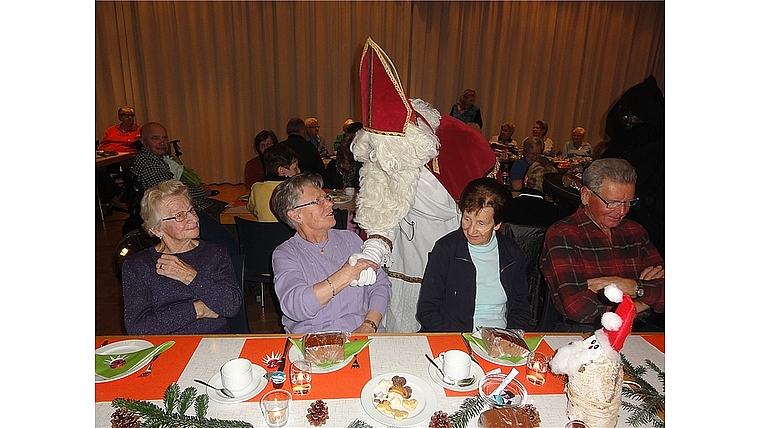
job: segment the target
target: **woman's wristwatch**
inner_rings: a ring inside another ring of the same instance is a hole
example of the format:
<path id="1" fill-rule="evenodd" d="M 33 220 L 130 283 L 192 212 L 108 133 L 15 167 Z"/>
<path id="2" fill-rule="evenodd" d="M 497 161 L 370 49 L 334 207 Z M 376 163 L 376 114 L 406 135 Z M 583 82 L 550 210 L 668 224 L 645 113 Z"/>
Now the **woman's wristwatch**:
<path id="1" fill-rule="evenodd" d="M 363 323 L 366 324 L 370 325 L 373 328 L 374 332 L 377 332 L 378 328 L 377 324 L 373 321 L 369 319 L 365 319 Z"/>

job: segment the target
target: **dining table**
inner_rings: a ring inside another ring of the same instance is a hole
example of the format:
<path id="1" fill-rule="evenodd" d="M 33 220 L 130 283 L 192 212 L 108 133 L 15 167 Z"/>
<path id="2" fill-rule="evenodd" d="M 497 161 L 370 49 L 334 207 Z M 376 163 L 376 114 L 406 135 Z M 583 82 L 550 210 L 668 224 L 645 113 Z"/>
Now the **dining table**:
<path id="1" fill-rule="evenodd" d="M 475 383 L 471 388 L 445 388 L 426 356 L 438 357 L 442 352 L 454 349 L 468 352 L 463 335 L 456 333 L 380 333 L 369 335 L 357 335 L 350 338 L 369 341 L 356 353 L 357 369 L 347 362 L 354 359 L 349 355 L 343 363 L 313 374 L 311 391 L 304 395 L 293 394 L 290 417 L 286 427 L 310 427 L 306 415 L 311 404 L 322 399 L 329 410 L 325 427 L 345 427 L 358 419 L 373 427 L 396 426 L 412 426 L 427 427 L 432 414 L 439 410 L 451 414 L 459 409 L 463 401 L 478 394 Z M 256 427 L 267 427 L 258 401 L 268 392 L 274 389 L 273 384 L 264 378 L 264 373 L 277 370 L 264 363 L 283 350 L 287 341 L 300 339 L 302 334 L 255 334 L 251 335 L 95 336 L 96 365 L 99 352 L 110 347 L 118 354 L 119 345 L 125 341 L 142 341 L 143 346 L 156 346 L 153 356 L 145 355 L 142 362 L 114 380 L 105 380 L 96 373 L 95 394 L 95 427 L 108 428 L 114 410 L 110 402 L 117 398 L 149 401 L 163 408 L 162 398 L 167 386 L 176 382 L 182 390 L 192 386 L 201 394 L 208 394 L 210 398 L 206 418 L 245 421 Z M 540 417 L 540 428 L 562 428 L 569 420 L 566 415 L 567 400 L 564 390 L 564 377 L 548 373 L 544 384 L 538 387 L 526 381 L 526 364 L 503 363 L 491 357 L 476 345 L 472 345 L 473 369 L 479 376 L 497 369 L 506 374 L 514 367 L 519 372 L 516 378 L 528 391 L 527 403 L 535 407 Z M 381 379 L 390 379 L 394 376 L 404 376 L 413 387 L 412 396 L 420 397 L 420 409 L 410 414 L 410 419 L 398 421 L 374 409 L 370 392 Z M 223 363 L 237 358 L 246 358 L 254 364 L 256 386 L 238 400 L 226 399 L 215 391 L 195 382 L 195 378 L 220 386 L 219 373 Z M 665 372 L 665 333 L 634 333 L 627 338 L 621 353 L 633 366 L 645 366 L 645 361 L 650 361 Z M 571 342 L 586 339 L 582 333 L 526 332 L 525 337 L 537 350 L 551 357 L 558 348 Z M 290 346 L 285 367 L 294 359 L 302 358 L 296 346 Z M 628 411 L 621 407 L 617 427 L 627 427 Z M 661 385 L 655 373 L 648 373 L 644 379 L 656 388 Z M 286 380 L 281 389 L 293 392 L 290 381 Z M 477 416 L 467 422 L 467 427 L 477 427 Z M 150 361 L 150 374 L 142 377 Z"/>

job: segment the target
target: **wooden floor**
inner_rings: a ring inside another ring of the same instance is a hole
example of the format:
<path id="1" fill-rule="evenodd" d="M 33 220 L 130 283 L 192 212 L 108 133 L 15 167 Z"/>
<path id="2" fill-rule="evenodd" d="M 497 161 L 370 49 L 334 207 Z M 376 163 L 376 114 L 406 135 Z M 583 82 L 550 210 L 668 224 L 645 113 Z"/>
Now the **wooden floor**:
<path id="1" fill-rule="evenodd" d="M 127 214 L 115 212 L 105 218 L 105 225 L 97 214 L 95 218 L 95 288 L 95 335 L 121 335 L 126 334 L 123 323 L 123 303 L 121 285 L 114 273 L 112 266 L 112 258 L 114 250 L 122 237 L 122 227 Z M 279 308 L 275 307 L 272 287 L 265 287 L 264 309 L 257 299 L 260 291 L 258 287 L 245 293 L 245 301 L 250 329 L 252 333 L 284 333 L 280 324 Z M 221 185 L 210 185 L 211 189 L 219 190 L 220 194 L 214 198 L 230 202 L 245 192 L 245 185 L 235 185 L 223 184 Z"/>

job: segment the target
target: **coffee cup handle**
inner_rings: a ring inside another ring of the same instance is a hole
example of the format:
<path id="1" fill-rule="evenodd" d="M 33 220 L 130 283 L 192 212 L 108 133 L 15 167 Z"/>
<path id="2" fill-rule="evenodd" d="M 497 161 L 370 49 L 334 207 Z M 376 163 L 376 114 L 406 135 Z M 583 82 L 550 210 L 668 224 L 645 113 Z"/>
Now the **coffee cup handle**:
<path id="1" fill-rule="evenodd" d="M 439 356 L 440 361 L 443 363 L 444 359 L 445 353 L 440 353 Z"/>

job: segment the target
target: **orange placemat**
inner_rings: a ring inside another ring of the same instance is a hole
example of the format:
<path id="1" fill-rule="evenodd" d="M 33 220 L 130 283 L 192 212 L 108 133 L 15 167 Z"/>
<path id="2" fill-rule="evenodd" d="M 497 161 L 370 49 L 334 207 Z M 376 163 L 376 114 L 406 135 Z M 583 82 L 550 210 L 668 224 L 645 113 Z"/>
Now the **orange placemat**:
<path id="1" fill-rule="evenodd" d="M 529 394 L 541 395 L 548 394 L 564 394 L 564 382 L 563 377 L 555 375 L 550 372 L 547 373 L 545 385 L 540 386 L 536 386 L 527 381 L 525 377 L 526 369 L 526 365 L 516 367 L 519 372 L 517 378 L 525 387 Z M 457 349 L 467 352 L 466 346 L 462 340 L 461 335 L 448 335 L 440 336 L 436 335 L 427 337 L 432 352 L 434 356 L 451 349 Z M 503 373 L 508 373 L 512 367 L 498 365 L 484 359 L 473 352 L 473 355 L 481 364 L 482 369 L 486 372 L 500 367 Z M 545 354 L 551 358 L 554 354 L 554 350 L 544 341 L 541 342 L 537 350 Z M 446 396 L 454 397 L 457 396 L 472 396 L 477 395 L 477 390 L 468 392 L 457 392 L 444 389 Z M 536 337 L 540 335 L 526 333 L 526 337 Z"/>
<path id="2" fill-rule="evenodd" d="M 233 206 L 247 206 L 247 201 L 242 201 L 238 199 L 237 198 L 234 202 L 233 200 Z"/>
<path id="3" fill-rule="evenodd" d="M 301 400 L 331 399 L 354 398 L 359 397 L 364 386 L 371 378 L 371 373 L 369 345 L 358 354 L 359 369 L 353 369 L 348 365 L 334 372 L 313 374 L 312 389 L 307 395 L 299 395 L 293 394 L 293 399 Z M 285 338 L 248 338 L 245 343 L 239 357 L 248 359 L 255 364 L 263 365 L 262 359 L 265 355 L 274 352 L 282 352 L 285 342 Z M 263 396 L 266 392 L 274 390 L 270 381 L 259 396 Z M 292 387 L 288 379 L 282 387 L 292 393 Z M 288 357 L 285 369 L 286 375 L 291 361 Z M 367 336 L 351 336 L 360 340 L 367 339 Z M 300 339 L 300 336 L 293 336 L 294 339 Z M 266 369 L 270 371 L 275 369 Z"/>
<path id="4" fill-rule="evenodd" d="M 196 349 L 201 339 L 201 336 L 149 336 L 139 338 L 148 341 L 154 345 L 158 345 L 167 341 L 172 341 L 176 343 L 161 354 L 153 363 L 151 375 L 144 377 L 138 376 L 146 369 L 144 368 L 129 376 L 115 381 L 95 384 L 95 402 L 107 402 L 117 398 L 128 398 L 138 400 L 161 400 L 167 387 L 172 383 L 177 381 Z M 100 337 L 96 342 L 96 347 L 100 346 L 104 337 Z M 108 343 L 114 343 L 122 339 L 117 339 Z"/>
<path id="5" fill-rule="evenodd" d="M 654 346 L 663 353 L 665 353 L 665 338 L 664 334 L 660 334 L 656 335 L 642 335 L 641 337 Z"/>

